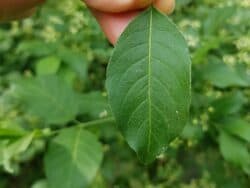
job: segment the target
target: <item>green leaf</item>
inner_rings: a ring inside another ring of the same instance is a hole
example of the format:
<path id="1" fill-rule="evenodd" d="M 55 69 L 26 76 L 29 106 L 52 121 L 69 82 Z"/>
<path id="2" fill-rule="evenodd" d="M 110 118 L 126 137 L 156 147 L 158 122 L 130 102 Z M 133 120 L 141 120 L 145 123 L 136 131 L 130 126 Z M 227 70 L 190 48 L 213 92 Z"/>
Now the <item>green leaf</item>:
<path id="1" fill-rule="evenodd" d="M 74 85 L 77 78 L 77 76 L 76 72 L 72 70 L 67 67 L 62 67 L 57 74 L 60 78 L 70 85 Z"/>
<path id="2" fill-rule="evenodd" d="M 183 137 L 181 138 L 190 139 L 201 139 L 203 136 L 204 132 L 202 131 L 202 127 L 198 125 L 193 125 L 190 121 L 184 128 L 181 136 Z"/>
<path id="3" fill-rule="evenodd" d="M 221 119 L 222 116 L 225 116 L 230 114 L 234 114 L 240 111 L 243 106 L 246 102 L 246 99 L 244 95 L 239 91 L 237 91 L 227 94 L 225 94 L 220 98 L 212 102 L 212 105 L 215 111 L 214 110 L 213 116 L 217 118 Z"/>
<path id="4" fill-rule="evenodd" d="M 122 35 L 118 42 L 108 67 L 107 74 L 107 88 L 112 110 L 114 114 L 120 129 L 131 147 L 137 152 L 138 156 L 142 162 L 147 163 L 152 162 L 156 156 L 160 154 L 174 138 L 180 134 L 188 119 L 190 100 L 190 91 L 191 85 L 190 81 L 191 69 L 191 64 L 187 45 L 183 37 L 174 24 L 164 15 L 158 12 L 155 8 L 151 7 L 143 13 L 131 23 Z"/>
<path id="5" fill-rule="evenodd" d="M 14 138 L 24 136 L 25 132 L 24 131 L 14 130 L 16 129 L 1 128 L 0 126 L 0 140 L 3 139 Z"/>
<path id="6" fill-rule="evenodd" d="M 213 85 L 220 88 L 232 87 L 233 86 L 248 87 L 250 84 L 249 76 L 247 74 L 246 69 L 244 72 L 239 70 L 238 71 L 238 67 L 231 67 L 221 62 L 211 61 L 204 67 L 204 71 L 203 78 L 208 81 Z"/>
<path id="7" fill-rule="evenodd" d="M 61 62 L 59 58 L 55 56 L 50 56 L 43 58 L 37 61 L 36 66 L 36 72 L 39 76 L 40 75 L 55 74 L 58 70 L 60 66 Z"/>
<path id="8" fill-rule="evenodd" d="M 33 132 L 31 133 L 26 135 L 14 142 L 9 145 L 6 146 L 2 151 L 2 153 L 0 153 L 1 156 L 0 159 L 2 159 L 2 161 L 0 161 L 0 165 L 2 163 L 4 166 L 5 170 L 13 174 L 14 170 L 12 167 L 12 159 L 16 156 L 20 154 L 21 154 L 27 150 L 31 143 L 34 137 L 35 133 Z"/>
<path id="9" fill-rule="evenodd" d="M 111 111 L 108 102 L 107 97 L 105 96 L 100 92 L 99 92 L 95 91 L 97 92 L 92 92 L 80 95 L 79 106 L 79 113 L 83 114 L 87 114 L 91 116 L 93 118 L 101 118 L 106 117 L 111 115 Z"/>
<path id="10" fill-rule="evenodd" d="M 29 56 L 45 56 L 54 53 L 57 47 L 58 46 L 54 43 L 45 43 L 44 41 L 40 40 L 25 40 L 22 42 L 18 44 L 16 51 L 17 53 L 21 53 L 25 54 Z"/>
<path id="11" fill-rule="evenodd" d="M 186 7 L 188 4 L 192 2 L 192 0 L 176 0 L 176 8 L 178 9 Z"/>
<path id="12" fill-rule="evenodd" d="M 83 188 L 88 186 L 94 178 L 101 163 L 103 156 L 101 145 L 93 134 L 80 128 L 74 127 L 76 128 L 72 128 L 64 130 L 50 143 L 49 148 L 46 154 L 45 159 L 45 171 L 48 179 L 48 183 L 49 187 L 54 188 Z"/>
<path id="13" fill-rule="evenodd" d="M 223 156 L 226 160 L 235 164 L 241 167 L 246 173 L 250 173 L 250 155 L 248 151 L 246 143 L 230 135 L 223 131 L 220 132 L 219 141 L 220 149 Z"/>
<path id="14" fill-rule="evenodd" d="M 77 114 L 78 110 L 78 101 L 77 95 L 72 88 L 68 86 L 65 82 L 59 79 L 58 77 L 50 75 L 51 76 L 41 76 L 36 78 L 30 79 L 22 80 L 17 84 L 16 91 L 16 95 L 22 103 L 25 108 L 24 109 L 29 113 L 35 116 L 39 117 L 47 123 L 50 124 L 63 124 L 74 119 Z"/>
<path id="15" fill-rule="evenodd" d="M 57 51 L 58 55 L 62 60 L 65 63 L 74 71 L 76 72 L 81 79 L 85 79 L 87 78 L 88 68 L 88 64 L 86 59 L 81 53 L 73 51 L 69 49 L 65 48 L 59 48 L 61 49 Z"/>
<path id="16" fill-rule="evenodd" d="M 231 134 L 239 137 L 249 142 L 250 142 L 250 123 L 244 120 L 235 118 L 229 118 L 224 122 L 223 123 L 223 129 L 230 133 Z"/>
<path id="17" fill-rule="evenodd" d="M 206 35 L 211 35 L 217 32 L 226 21 L 227 20 L 231 17 L 233 16 L 236 11 L 235 7 L 229 6 L 227 7 L 219 8 L 213 9 L 213 10 L 209 12 L 208 17 L 204 22 L 203 28 Z"/>
<path id="18" fill-rule="evenodd" d="M 209 36 L 209 37 L 203 39 L 201 45 L 193 52 L 192 57 L 192 63 L 195 64 L 200 64 L 204 63 L 204 59 L 207 59 L 207 55 L 208 56 L 210 51 L 215 50 L 219 48 L 221 44 L 221 43 L 230 40 L 224 37 L 213 36 Z"/>
<path id="19" fill-rule="evenodd" d="M 19 122 L 14 118 L 10 119 L 12 118 L 7 117 L 7 119 L 2 121 L 0 119 L 0 140 L 6 140 L 13 139 L 17 139 L 17 138 L 25 136 L 27 133 L 27 132 L 24 128 L 20 126 Z M 1 103 L 0 105 L 1 107 Z"/>

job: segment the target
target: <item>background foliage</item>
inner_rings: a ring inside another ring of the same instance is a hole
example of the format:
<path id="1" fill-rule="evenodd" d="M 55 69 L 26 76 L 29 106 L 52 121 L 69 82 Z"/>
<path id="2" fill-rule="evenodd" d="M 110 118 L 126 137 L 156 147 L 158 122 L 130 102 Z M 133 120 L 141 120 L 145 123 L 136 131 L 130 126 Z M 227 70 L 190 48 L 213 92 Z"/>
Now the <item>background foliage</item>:
<path id="1" fill-rule="evenodd" d="M 23 21 L 1 24 L 0 29 L 0 164 L 0 187 L 7 188 L 24 188 L 28 187 L 39 188 L 46 188 L 47 181 L 44 173 L 50 169 L 56 169 L 55 163 L 51 163 L 48 157 L 64 152 L 58 145 L 63 144 L 69 146 L 67 151 L 71 149 L 71 140 L 62 139 L 63 134 L 71 138 L 76 138 L 74 130 L 63 133 L 48 146 L 48 142 L 59 129 L 71 127 L 82 122 L 105 118 L 104 122 L 97 120 L 93 127 L 88 123 L 85 131 L 79 132 L 79 138 L 85 138 L 89 141 L 95 143 L 94 151 L 82 142 L 80 147 L 89 152 L 78 153 L 83 158 L 88 158 L 87 154 L 92 154 L 97 165 L 104 154 L 100 169 L 91 186 L 96 187 L 145 187 L 163 188 L 167 187 L 192 188 L 221 188 L 246 188 L 250 186 L 250 79 L 250 0 L 239 1 L 235 0 L 179 0 L 175 12 L 171 17 L 177 24 L 187 39 L 192 54 L 193 68 L 193 94 L 190 120 L 181 137 L 172 142 L 167 152 L 160 156 L 154 163 L 147 167 L 140 164 L 135 155 L 123 140 L 112 120 L 104 85 L 106 67 L 113 48 L 106 40 L 95 21 L 83 5 L 77 1 L 49 1 L 34 17 Z M 95 172 L 96 166 L 89 161 L 88 165 L 81 166 L 81 172 Z M 95 134 L 101 142 L 102 146 L 96 141 Z M 45 155 L 46 169 L 43 164 Z M 60 185 L 59 181 L 53 185 Z"/>

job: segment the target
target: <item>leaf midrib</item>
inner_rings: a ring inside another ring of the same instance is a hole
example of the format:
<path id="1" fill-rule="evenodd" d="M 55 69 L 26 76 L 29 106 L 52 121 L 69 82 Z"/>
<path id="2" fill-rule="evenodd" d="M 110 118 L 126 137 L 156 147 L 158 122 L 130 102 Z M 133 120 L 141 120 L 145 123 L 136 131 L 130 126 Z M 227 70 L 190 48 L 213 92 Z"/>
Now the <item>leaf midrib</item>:
<path id="1" fill-rule="evenodd" d="M 71 178 L 73 174 L 73 170 L 74 166 L 73 165 L 77 163 L 77 154 L 79 143 L 81 131 L 81 128 L 79 128 L 79 132 L 78 130 L 77 134 L 75 138 L 75 140 L 72 150 L 73 148 L 72 153 L 72 161 L 71 163 L 72 165 L 70 169 L 69 176 L 69 180 L 73 179 Z M 71 181 L 68 181 L 68 184 L 71 185 Z"/>
<path id="2" fill-rule="evenodd" d="M 149 154 L 151 144 L 152 128 L 152 113 L 151 109 L 152 105 L 151 96 L 151 73 L 152 55 L 152 20 L 153 22 L 152 16 L 153 18 L 152 11 L 152 7 L 150 11 L 149 28 L 149 34 L 148 38 L 149 42 L 148 49 L 148 93 L 148 107 L 149 125 L 148 142 L 147 151 Z"/>

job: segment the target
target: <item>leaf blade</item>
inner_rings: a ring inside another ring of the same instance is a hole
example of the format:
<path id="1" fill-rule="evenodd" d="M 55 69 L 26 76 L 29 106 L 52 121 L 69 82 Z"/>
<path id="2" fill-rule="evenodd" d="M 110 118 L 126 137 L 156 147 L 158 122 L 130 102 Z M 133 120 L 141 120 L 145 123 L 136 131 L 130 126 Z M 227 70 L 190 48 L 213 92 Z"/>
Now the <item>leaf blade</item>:
<path id="1" fill-rule="evenodd" d="M 139 158 L 145 163 L 151 162 L 167 145 L 173 138 L 180 134 L 187 120 L 190 102 L 190 89 L 191 65 L 186 42 L 173 23 L 165 16 L 157 11 L 156 9 L 151 7 L 143 13 L 131 23 L 122 35 L 118 42 L 109 64 L 107 72 L 107 80 L 106 84 L 109 96 L 110 104 L 119 127 L 129 144 L 136 152 Z M 178 44 L 176 46 L 169 43 L 174 41 Z"/>
<path id="2" fill-rule="evenodd" d="M 247 148 L 246 142 L 244 142 L 235 137 L 230 135 L 223 131 L 221 131 L 220 134 L 218 141 L 219 141 L 219 146 L 223 157 L 228 161 L 242 168 L 245 172 L 249 174 L 250 164 L 250 154 Z"/>
<path id="3" fill-rule="evenodd" d="M 223 129 L 228 132 L 228 133 L 238 137 L 246 141 L 246 142 L 250 142 L 250 123 L 244 120 L 245 119 L 235 118 L 231 118 L 233 117 L 226 119 L 223 123 Z"/>
<path id="4" fill-rule="evenodd" d="M 88 186 L 92 180 L 95 176 L 99 166 L 102 160 L 103 155 L 101 146 L 98 142 L 94 135 L 80 128 L 72 128 L 67 130 L 63 130 L 50 144 L 49 149 L 45 157 L 45 169 L 48 180 L 49 186 L 54 187 L 70 188 L 73 187 L 77 188 L 84 187 Z"/>
<path id="5" fill-rule="evenodd" d="M 22 104 L 25 108 L 24 109 L 30 114 L 40 118 L 48 124 L 54 124 L 58 125 L 66 123 L 69 121 L 74 119 L 78 112 L 78 100 L 76 92 L 74 90 L 58 77 L 54 75 L 46 75 L 33 78 L 20 80 L 16 85 L 16 94 L 15 94 L 17 98 Z"/>

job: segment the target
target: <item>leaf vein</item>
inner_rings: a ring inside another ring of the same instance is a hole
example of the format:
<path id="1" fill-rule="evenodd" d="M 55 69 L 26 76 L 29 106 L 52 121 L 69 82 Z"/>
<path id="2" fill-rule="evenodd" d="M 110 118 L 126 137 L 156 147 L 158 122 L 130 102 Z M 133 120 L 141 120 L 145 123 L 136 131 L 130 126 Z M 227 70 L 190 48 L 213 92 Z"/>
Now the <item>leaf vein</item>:
<path id="1" fill-rule="evenodd" d="M 152 113 L 151 108 L 152 104 L 151 97 L 151 74 L 152 54 L 152 31 L 153 13 L 151 8 L 150 12 L 149 27 L 149 37 L 148 54 L 149 54 L 148 59 L 148 106 L 149 124 L 148 142 L 147 151 L 148 154 L 150 151 L 151 142 L 152 126 Z"/>

